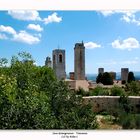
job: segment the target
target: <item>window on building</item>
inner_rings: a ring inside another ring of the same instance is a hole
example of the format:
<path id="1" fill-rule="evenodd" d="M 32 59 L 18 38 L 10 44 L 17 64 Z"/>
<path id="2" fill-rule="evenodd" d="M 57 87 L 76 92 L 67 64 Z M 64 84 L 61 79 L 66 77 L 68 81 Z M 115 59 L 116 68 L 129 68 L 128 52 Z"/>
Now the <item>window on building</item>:
<path id="1" fill-rule="evenodd" d="M 54 64 L 56 60 L 55 59 L 55 55 L 53 55 L 53 62 Z"/>
<path id="2" fill-rule="evenodd" d="M 62 54 L 59 54 L 59 62 L 62 63 Z"/>

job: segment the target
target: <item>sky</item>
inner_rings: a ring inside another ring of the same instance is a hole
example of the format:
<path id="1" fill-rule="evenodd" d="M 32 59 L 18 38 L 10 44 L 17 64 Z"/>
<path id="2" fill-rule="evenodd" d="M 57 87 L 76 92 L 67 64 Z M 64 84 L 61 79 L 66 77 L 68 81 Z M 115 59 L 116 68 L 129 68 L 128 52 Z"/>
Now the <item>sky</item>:
<path id="1" fill-rule="evenodd" d="M 85 46 L 85 68 L 87 74 L 93 74 L 98 72 L 98 67 L 103 67 L 105 71 L 111 71 L 120 72 L 122 68 L 129 68 L 130 71 L 140 71 L 140 11 L 133 10 L 125 11 L 117 10 L 111 11 L 51 11 L 21 10 L 10 10 L 8 11 L 0 11 L 0 58 L 6 58 L 10 60 L 12 56 L 24 51 L 30 53 L 36 62 L 36 64 L 42 66 L 45 64 L 45 60 L 47 56 L 52 57 L 52 50 L 57 49 L 65 49 L 66 53 L 66 72 L 68 73 L 74 71 L 74 49 L 75 43 L 79 43 L 83 41 Z"/>

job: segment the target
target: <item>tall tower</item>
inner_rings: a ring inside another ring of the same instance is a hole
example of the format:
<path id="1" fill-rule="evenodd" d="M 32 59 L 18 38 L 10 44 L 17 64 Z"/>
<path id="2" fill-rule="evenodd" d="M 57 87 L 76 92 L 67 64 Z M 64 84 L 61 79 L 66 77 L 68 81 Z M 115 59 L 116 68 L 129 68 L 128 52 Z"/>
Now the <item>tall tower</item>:
<path id="1" fill-rule="evenodd" d="M 46 57 L 45 66 L 49 67 L 53 67 L 52 66 L 51 58 L 50 57 Z"/>
<path id="2" fill-rule="evenodd" d="M 75 44 L 74 53 L 74 74 L 75 80 L 85 80 L 85 49 L 83 41 L 82 43 L 77 43 Z"/>
<path id="3" fill-rule="evenodd" d="M 129 70 L 128 68 L 121 68 L 121 81 L 124 81 L 124 79 L 127 83 Z"/>
<path id="4" fill-rule="evenodd" d="M 56 75 L 59 80 L 64 79 L 66 78 L 65 65 L 65 50 L 57 49 L 55 50 L 53 50 L 53 55 L 52 53 L 53 57 L 52 55 L 53 61 L 53 68 Z"/>
<path id="5" fill-rule="evenodd" d="M 99 73 L 103 74 L 104 72 L 104 68 L 98 68 L 98 74 L 101 74 Z"/>

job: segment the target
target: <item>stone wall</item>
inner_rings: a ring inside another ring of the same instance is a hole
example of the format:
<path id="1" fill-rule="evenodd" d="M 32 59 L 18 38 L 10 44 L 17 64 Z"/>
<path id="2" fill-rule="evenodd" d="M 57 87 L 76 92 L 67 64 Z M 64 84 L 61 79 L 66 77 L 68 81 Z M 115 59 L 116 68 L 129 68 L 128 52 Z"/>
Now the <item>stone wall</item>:
<path id="1" fill-rule="evenodd" d="M 117 109 L 117 107 L 119 104 L 119 98 L 121 97 L 117 96 L 90 96 L 88 97 L 83 97 L 84 101 L 85 104 L 90 103 L 92 106 L 92 108 L 94 112 L 109 111 Z M 137 112 L 140 112 L 140 96 L 129 96 L 129 99 L 128 97 L 130 104 L 135 108 L 133 109 Z"/>

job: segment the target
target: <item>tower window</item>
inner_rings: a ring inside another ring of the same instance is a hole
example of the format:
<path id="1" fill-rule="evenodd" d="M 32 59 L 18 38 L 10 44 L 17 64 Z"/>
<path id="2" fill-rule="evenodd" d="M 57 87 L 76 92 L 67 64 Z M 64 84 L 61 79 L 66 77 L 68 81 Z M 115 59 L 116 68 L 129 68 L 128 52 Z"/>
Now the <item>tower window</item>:
<path id="1" fill-rule="evenodd" d="M 59 54 L 59 62 L 62 63 L 62 54 Z"/>
<path id="2" fill-rule="evenodd" d="M 53 63 L 55 63 L 55 55 L 53 55 Z"/>

